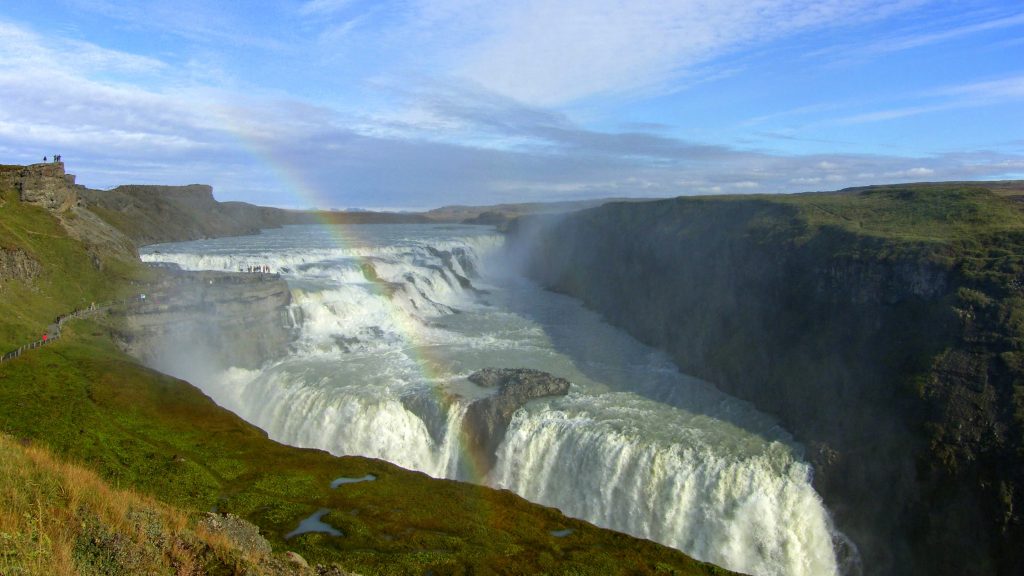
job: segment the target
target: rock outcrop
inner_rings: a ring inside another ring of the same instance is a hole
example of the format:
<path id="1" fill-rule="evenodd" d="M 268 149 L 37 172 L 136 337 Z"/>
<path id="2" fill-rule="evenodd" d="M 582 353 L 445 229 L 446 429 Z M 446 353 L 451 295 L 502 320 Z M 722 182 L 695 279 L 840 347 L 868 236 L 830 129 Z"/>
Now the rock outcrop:
<path id="1" fill-rule="evenodd" d="M 241 557 L 251 564 L 256 573 L 271 576 L 360 576 L 357 574 L 346 571 L 337 566 L 318 564 L 311 566 L 301 555 L 291 550 L 279 555 L 274 555 L 270 543 L 261 535 L 259 527 L 233 514 L 206 513 L 198 524 L 198 530 L 209 536 L 226 540 L 232 548 L 236 549 L 241 553 Z M 250 573 L 243 569 L 241 573 Z"/>
<path id="2" fill-rule="evenodd" d="M 234 547 L 246 555 L 258 557 L 269 556 L 272 552 L 271 544 L 260 534 L 259 527 L 233 514 L 228 513 L 223 515 L 208 511 L 198 523 L 198 529 L 212 536 L 218 536 L 225 539 Z"/>
<path id="3" fill-rule="evenodd" d="M 815 483 L 840 528 L 861 548 L 865 574 L 1020 574 L 1024 566 L 1024 352 L 1024 326 L 1017 319 L 1024 311 L 1024 227 L 1018 204 L 985 190 L 951 186 L 881 188 L 842 194 L 765 198 L 680 199 L 607 205 L 562 217 L 518 222 L 509 245 L 525 257 L 529 274 L 551 289 L 572 295 L 639 339 L 668 352 L 679 367 L 775 415 L 806 445 L 815 470 Z"/>
<path id="4" fill-rule="evenodd" d="M 123 234 L 83 206 L 80 194 L 85 188 L 75 184 L 76 176 L 66 173 L 62 161 L 24 166 L 0 166 L 0 190 L 13 189 L 18 193 L 18 202 L 39 207 L 51 213 L 72 238 L 76 239 L 86 247 L 95 268 L 102 269 L 108 260 L 132 260 L 137 258 L 137 253 L 132 242 Z"/>
<path id="5" fill-rule="evenodd" d="M 52 212 L 65 212 L 77 204 L 78 198 L 74 175 L 64 173 L 64 163 L 51 163 L 35 164 L 27 166 L 8 166 L 6 170 L 0 171 L 0 179 L 9 181 L 1 184 L 12 184 L 19 193 L 19 201 L 40 206 Z"/>
<path id="6" fill-rule="evenodd" d="M 0 290 L 2 290 L 5 283 L 12 280 L 30 281 L 37 277 L 42 271 L 41 264 L 24 251 L 16 248 L 9 249 L 5 248 L 0 248 Z"/>
<path id="7" fill-rule="evenodd" d="M 504 438 L 514 413 L 531 400 L 545 397 L 566 395 L 570 387 L 569 381 L 538 370 L 504 368 L 506 369 L 488 368 L 476 372 L 469 376 L 470 381 L 482 387 L 498 389 L 496 394 L 474 401 L 467 409 L 463 422 L 463 430 L 471 454 L 477 455 L 485 470 L 491 470 L 495 462 L 497 449 Z"/>
<path id="8" fill-rule="evenodd" d="M 267 360 L 284 356 L 292 339 L 292 323 L 288 312 L 291 296 L 286 282 L 276 275 L 209 272 L 182 272 L 167 269 L 161 283 L 147 289 L 145 300 L 128 307 L 123 314 L 122 328 L 116 337 L 126 351 L 151 366 L 173 374 L 188 374 L 190 369 L 225 368 L 229 366 L 255 368 Z"/>

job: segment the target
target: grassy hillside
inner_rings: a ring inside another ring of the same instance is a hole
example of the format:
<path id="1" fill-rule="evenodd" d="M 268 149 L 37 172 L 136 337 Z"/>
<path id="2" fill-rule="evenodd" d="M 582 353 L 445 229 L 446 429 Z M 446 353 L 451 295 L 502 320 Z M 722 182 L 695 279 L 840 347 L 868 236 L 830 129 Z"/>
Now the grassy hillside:
<path id="1" fill-rule="evenodd" d="M 0 283 L 0 352 L 5 352 L 27 342 L 36 340 L 57 315 L 98 302 L 116 298 L 132 292 L 131 283 L 149 277 L 149 271 L 138 262 L 113 259 L 103 262 L 101 269 L 81 243 L 71 237 L 54 216 L 41 207 L 20 203 L 16 190 L 0 188 L 0 250 L 19 251 L 39 264 L 41 273 L 30 281 L 14 279 Z"/>
<path id="2" fill-rule="evenodd" d="M 107 318 L 67 322 L 61 340 L 0 366 L 0 574 L 157 573 L 199 562 L 212 573 L 244 573 L 247 567 L 230 549 L 187 536 L 201 512 L 232 512 L 257 524 L 276 551 L 294 550 L 313 563 L 337 564 L 363 574 L 627 574 L 727 574 L 723 570 L 695 561 L 674 550 L 566 518 L 556 510 L 529 503 L 511 493 L 455 482 L 438 480 L 379 461 L 288 447 L 268 440 L 264 432 L 219 407 L 190 384 L 146 369 L 114 348 Z M 20 203 L 13 190 L 0 190 L 0 247 L 28 255 L 42 267 L 38 276 L 0 279 L 0 343 L 9 348 L 36 337 L 55 316 L 88 303 L 138 291 L 151 273 L 136 262 L 102 262 L 102 271 L 87 251 L 67 236 L 56 219 L 42 209 Z M 344 533 L 340 538 L 308 533 L 285 541 L 284 536 L 320 507 L 330 510 L 323 519 Z M 332 479 L 361 476 L 374 474 L 377 480 L 330 489 Z M 571 528 L 573 534 L 559 539 L 551 532 Z M 88 542 L 114 542 L 97 551 Z M 134 510 L 153 521 L 139 525 Z M 116 552 L 144 548 L 142 556 Z M 268 565 L 256 558 L 260 571 Z"/>
<path id="3" fill-rule="evenodd" d="M 0 369 L 0 431 L 46 445 L 58 455 L 95 470 L 113 486 L 134 488 L 190 513 L 214 509 L 237 514 L 256 522 L 276 549 L 292 549 L 314 562 L 340 562 L 347 568 L 364 574 L 419 573 L 429 568 L 440 574 L 461 572 L 471 566 L 479 573 L 652 573 L 662 568 L 680 574 L 726 573 L 701 565 L 668 548 L 596 528 L 582 521 L 567 519 L 556 510 L 534 505 L 508 492 L 434 479 L 377 460 L 333 457 L 323 452 L 290 448 L 268 440 L 262 432 L 220 408 L 188 384 L 138 366 L 112 348 L 99 324 L 81 321 L 63 340 Z M 286 542 L 282 537 L 318 508 L 330 508 L 325 520 L 346 534 L 341 539 L 309 534 Z M 328 486 L 335 477 L 360 477 L 374 473 L 378 479 L 333 490 Z M 576 530 L 569 538 L 555 538 L 550 531 L 568 528 Z"/>
<path id="4" fill-rule="evenodd" d="M 114 489 L 88 469 L 61 461 L 44 448 L 17 442 L 5 434 L 0 434 L 0 574 L 9 575 L 73 576 L 79 574 L 114 576 L 209 573 L 266 575 L 295 572 L 282 555 L 274 556 L 261 549 L 243 545 L 223 531 L 212 530 L 176 509 L 135 491 Z"/>

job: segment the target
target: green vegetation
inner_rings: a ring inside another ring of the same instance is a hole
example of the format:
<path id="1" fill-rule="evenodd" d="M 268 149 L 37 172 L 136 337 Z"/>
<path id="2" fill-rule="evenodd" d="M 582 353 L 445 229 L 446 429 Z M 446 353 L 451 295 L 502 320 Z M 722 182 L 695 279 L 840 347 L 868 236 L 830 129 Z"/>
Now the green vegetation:
<path id="1" fill-rule="evenodd" d="M 112 344 L 110 318 L 67 322 L 61 340 L 0 366 L 0 435 L 0 508 L 11 513 L 0 516 L 0 574 L 157 573 L 198 563 L 214 573 L 244 573 L 249 565 L 224 545 L 207 544 L 188 535 L 199 514 L 213 509 L 237 514 L 257 524 L 276 551 L 294 550 L 311 562 L 340 565 L 363 574 L 603 574 L 728 574 L 724 570 L 690 559 L 678 551 L 564 517 L 559 511 L 530 503 L 509 492 L 431 478 L 380 461 L 288 447 L 269 440 L 262 431 L 219 407 L 190 384 L 149 370 L 123 354 Z M 0 284 L 0 344 L 10 348 L 35 337 L 57 315 L 96 301 L 138 291 L 130 282 L 145 282 L 150 273 L 135 262 L 102 261 L 102 271 L 88 251 L 66 234 L 57 220 L 43 209 L 21 204 L 12 190 L 0 190 L 0 247 L 23 251 L 43 266 L 36 279 L 10 279 Z M 324 519 L 345 533 L 341 538 L 308 533 L 286 541 L 282 537 L 318 508 L 331 510 Z M 357 477 L 376 474 L 376 480 L 329 489 L 330 481 L 341 476 Z M 144 526 L 130 519 L 137 509 L 156 519 Z M 550 531 L 573 528 L 573 535 L 557 539 Z M 183 542 L 188 554 L 167 543 Z M 83 540 L 100 547 L 77 548 Z"/>
<path id="2" fill-rule="evenodd" d="M 973 186 L 917 185 L 905 186 L 879 186 L 851 192 L 779 196 L 773 200 L 799 207 L 801 215 L 811 227 L 833 226 L 861 234 L 903 241 L 947 242 L 1024 229 L 1024 214 L 1015 209 L 1011 200 L 975 183 Z"/>
<path id="3" fill-rule="evenodd" d="M 437 573 L 460 573 L 471 565 L 480 573 L 604 573 L 652 572 L 658 563 L 675 568 L 677 574 L 723 573 L 689 560 L 676 551 L 569 519 L 554 509 L 533 505 L 510 493 L 455 482 L 435 480 L 373 459 L 335 458 L 321 451 L 295 449 L 272 442 L 259 430 L 219 407 L 187 383 L 147 370 L 115 351 L 96 322 L 80 322 L 59 342 L 0 368 L 0 431 L 46 445 L 58 455 L 97 471 L 113 486 L 133 488 L 193 513 L 213 509 L 235 513 L 257 523 L 276 549 L 291 548 L 313 562 L 340 562 L 348 569 L 367 574 L 420 573 L 429 567 Z M 285 542 L 281 536 L 295 528 L 300 520 L 322 506 L 333 510 L 324 520 L 342 530 L 346 537 L 331 538 L 311 533 Z M 329 483 L 339 476 L 360 477 L 370 472 L 379 479 L 330 490 Z M 569 538 L 554 538 L 549 531 L 566 528 L 577 531 Z"/>
<path id="4" fill-rule="evenodd" d="M 208 574 L 244 572 L 252 575 L 278 573 L 286 559 L 239 547 L 231 539 L 212 533 L 204 526 L 197 526 L 178 510 L 130 490 L 115 490 L 89 470 L 57 460 L 44 448 L 19 444 L 7 435 L 0 434 L 0 574 L 15 576 L 27 575 L 66 576 L 89 574 L 108 576 L 147 574 L 189 574 L 202 570 Z"/>
<path id="5" fill-rule="evenodd" d="M 110 259 L 102 261 L 102 271 L 81 243 L 70 237 L 54 216 L 41 207 L 22 204 L 14 190 L 0 190 L 0 250 L 20 250 L 42 265 L 42 274 L 30 282 L 16 280 L 0 284 L 0 354 L 28 342 L 39 339 L 41 332 L 57 315 L 87 306 L 90 302 L 99 302 L 123 296 L 132 292 L 130 282 L 148 278 L 148 271 L 139 263 Z"/>

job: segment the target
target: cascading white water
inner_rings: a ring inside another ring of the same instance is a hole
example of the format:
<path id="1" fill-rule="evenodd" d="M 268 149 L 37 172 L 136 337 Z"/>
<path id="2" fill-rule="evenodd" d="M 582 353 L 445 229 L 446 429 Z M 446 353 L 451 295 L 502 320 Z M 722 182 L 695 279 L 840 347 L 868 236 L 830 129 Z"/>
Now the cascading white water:
<path id="1" fill-rule="evenodd" d="M 403 226 L 347 226 L 344 246 L 328 228 L 288 227 L 254 236 L 149 247 L 144 260 L 172 262 L 186 269 L 234 270 L 267 263 L 293 287 L 293 316 L 302 323 L 292 356 L 257 370 L 230 369 L 220 374 L 196 375 L 181 371 L 221 404 L 266 430 L 272 438 L 294 445 L 380 458 L 436 476 L 489 483 L 601 525 L 665 543 L 696 557 L 754 575 L 825 575 L 838 573 L 829 516 L 810 483 L 810 470 L 789 436 L 772 419 L 706 384 L 678 373 L 667 358 L 614 329 L 570 299 L 542 291 L 505 270 L 500 254 L 501 238 L 477 227 Z M 483 367 L 525 367 L 545 370 L 574 383 L 568 397 L 534 401 L 515 414 L 492 470 L 481 478 L 467 461 L 459 442 L 463 416 L 470 401 L 487 393 L 464 378 Z"/>
<path id="2" fill-rule="evenodd" d="M 731 453 L 720 454 L 703 441 L 685 442 L 647 438 L 645 429 L 598 413 L 590 399 L 575 398 L 580 405 L 575 411 L 520 412 L 500 453 L 494 481 L 532 500 L 555 505 L 566 513 L 681 549 L 700 559 L 754 574 L 835 574 L 836 568 L 828 519 L 821 511 L 821 502 L 809 484 L 807 466 L 795 461 L 782 444 L 769 445 L 763 453 L 737 458 Z M 636 403 L 613 393 L 602 398 L 599 403 Z"/>

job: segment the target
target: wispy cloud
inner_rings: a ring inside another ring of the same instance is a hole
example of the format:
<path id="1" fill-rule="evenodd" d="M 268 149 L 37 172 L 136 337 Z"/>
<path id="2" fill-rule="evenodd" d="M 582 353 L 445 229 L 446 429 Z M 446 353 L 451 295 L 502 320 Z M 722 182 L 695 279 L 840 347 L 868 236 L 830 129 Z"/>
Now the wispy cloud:
<path id="1" fill-rule="evenodd" d="M 319 35 L 318 40 L 323 44 L 331 44 L 335 43 L 349 35 L 355 28 L 365 21 L 367 15 L 362 15 L 346 20 L 338 24 L 333 24 L 324 29 Z"/>
<path id="2" fill-rule="evenodd" d="M 977 22 L 933 30 L 920 31 L 896 35 L 873 42 L 865 42 L 836 46 L 812 52 L 810 56 L 824 56 L 850 58 L 858 58 L 877 57 L 885 54 L 926 47 L 944 42 L 948 42 L 991 31 L 1024 26 L 1024 11 L 1012 14 Z"/>
<path id="3" fill-rule="evenodd" d="M 455 54 L 462 74 L 489 90 L 535 105 L 557 105 L 596 95 L 643 89 L 657 90 L 670 80 L 680 79 L 699 65 L 744 47 L 793 33 L 878 17 L 922 3 L 909 1 L 895 3 L 872 0 L 791 0 L 780 2 L 737 0 L 723 0 L 718 2 L 642 0 L 625 3 L 612 0 L 530 0 L 510 5 L 495 3 L 484 5 L 460 1 L 446 3 L 451 18 L 472 22 L 473 28 L 487 33 L 474 36 Z"/>
<path id="4" fill-rule="evenodd" d="M 288 43 L 259 33 L 251 29 L 243 19 L 237 17 L 228 9 L 232 4 L 209 2 L 202 0 L 67 0 L 80 10 L 102 15 L 131 29 L 160 31 L 196 42 L 209 44 L 224 43 L 239 46 L 271 50 L 282 50 L 288 48 Z"/>
<path id="5" fill-rule="evenodd" d="M 953 96 L 969 97 L 978 102 L 986 102 L 1010 100 L 1024 100 L 1024 74 L 1017 76 L 944 88 L 939 92 Z"/>
<path id="6" fill-rule="evenodd" d="M 299 13 L 305 16 L 314 15 L 325 15 L 337 12 L 345 8 L 351 4 L 353 0 L 308 0 L 301 5 L 298 9 Z"/>
<path id="7" fill-rule="evenodd" d="M 976 82 L 959 85 L 943 87 L 913 95 L 924 103 L 906 106 L 882 108 L 867 112 L 836 118 L 833 122 L 837 124 L 858 124 L 891 120 L 950 110 L 988 106 L 1010 102 L 1024 102 L 1024 74 L 995 80 Z"/>
<path id="8" fill-rule="evenodd" d="M 115 72 L 148 73 L 160 71 L 166 68 L 166 64 L 159 59 L 107 49 L 88 42 L 58 38 L 44 38 L 37 33 L 11 23 L 0 21 L 0 38 L 5 39 L 0 45 L 0 69 L 25 68 L 75 69 L 81 72 Z"/>

